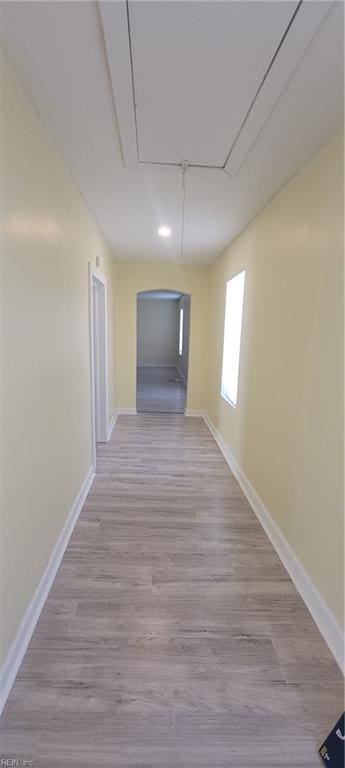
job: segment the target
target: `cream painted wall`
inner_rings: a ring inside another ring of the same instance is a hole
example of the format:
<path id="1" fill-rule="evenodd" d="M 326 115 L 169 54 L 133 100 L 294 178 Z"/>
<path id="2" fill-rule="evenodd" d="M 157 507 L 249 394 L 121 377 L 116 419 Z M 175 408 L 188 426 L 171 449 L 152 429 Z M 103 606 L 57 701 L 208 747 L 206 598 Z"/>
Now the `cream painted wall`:
<path id="1" fill-rule="evenodd" d="M 118 406 L 135 408 L 136 404 L 136 299 L 137 293 L 144 290 L 167 289 L 190 294 L 191 298 L 190 349 L 189 358 L 189 374 L 187 396 L 187 408 L 195 410 L 203 409 L 207 400 L 208 350 L 210 283 L 210 267 L 192 266 L 174 263 L 117 262 L 114 264 L 115 284 L 115 315 L 116 337 L 115 341 L 116 379 Z"/>
<path id="2" fill-rule="evenodd" d="M 169 299 L 148 299 L 138 299 L 137 306 L 137 359 L 139 365 L 170 365 L 175 366 L 177 362 L 178 352 L 178 321 L 177 300 Z"/>
<path id="3" fill-rule="evenodd" d="M 94 264 L 96 256 L 101 256 L 108 289 L 109 347 L 109 418 L 115 406 L 113 355 L 113 262 L 76 186 L 49 139 L 46 130 L 6 61 L 1 58 L 1 77 L 2 122 L 1 129 L 2 159 L 1 247 L 2 265 L 2 459 L 1 570 L 2 596 L 1 619 L 3 659 L 18 629 L 20 622 L 36 588 L 74 500 L 91 465 L 88 283 L 88 261 Z"/>
<path id="4" fill-rule="evenodd" d="M 210 379 L 209 414 L 245 474 L 259 495 L 340 624 L 343 627 L 344 590 L 343 401 L 343 211 L 343 134 L 342 129 L 280 192 L 230 246 L 212 269 L 212 321 L 210 352 Z M 220 395 L 222 346 L 226 281 L 243 267 L 246 274 L 238 401 L 236 411 Z"/>

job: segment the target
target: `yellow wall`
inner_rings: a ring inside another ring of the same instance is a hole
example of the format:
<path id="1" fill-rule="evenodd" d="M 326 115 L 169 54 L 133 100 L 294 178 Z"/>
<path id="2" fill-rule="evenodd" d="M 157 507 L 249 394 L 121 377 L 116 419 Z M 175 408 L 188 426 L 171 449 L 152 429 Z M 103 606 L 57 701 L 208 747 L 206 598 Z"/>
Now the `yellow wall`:
<path id="1" fill-rule="evenodd" d="M 1 250 L 2 260 L 2 384 L 4 409 L 2 415 L 2 544 L 1 561 L 2 605 L 1 618 L 3 658 L 16 632 L 63 526 L 73 501 L 91 465 L 88 297 L 88 261 L 94 263 L 97 255 L 102 257 L 109 293 L 109 416 L 115 408 L 113 369 L 113 308 L 113 262 L 75 184 L 51 143 L 43 125 L 6 62 L 1 60 L 2 86 L 2 124 L 1 128 L 2 158 Z"/>
<path id="2" fill-rule="evenodd" d="M 274 198 L 230 246 L 212 269 L 212 321 L 210 352 L 210 379 L 209 414 L 243 471 L 264 503 L 340 624 L 343 625 L 344 545 L 343 482 L 342 346 L 343 252 L 343 134 L 342 129 Z M 246 275 L 238 402 L 236 410 L 220 396 L 222 350 L 226 280 L 245 267 Z"/>
<path id="3" fill-rule="evenodd" d="M 154 289 L 169 289 L 191 294 L 191 316 L 187 408 L 193 410 L 204 409 L 207 397 L 209 310 L 210 267 L 190 266 L 174 263 L 117 262 L 114 266 L 115 279 L 116 372 L 118 406 L 135 408 L 136 404 L 136 296 L 139 291 Z"/>

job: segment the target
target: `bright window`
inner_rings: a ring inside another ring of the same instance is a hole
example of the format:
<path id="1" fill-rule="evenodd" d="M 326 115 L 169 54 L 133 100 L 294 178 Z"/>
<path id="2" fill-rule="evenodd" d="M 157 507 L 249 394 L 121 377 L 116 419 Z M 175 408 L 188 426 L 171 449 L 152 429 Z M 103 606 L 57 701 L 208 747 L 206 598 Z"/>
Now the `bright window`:
<path id="1" fill-rule="evenodd" d="M 238 382 L 240 351 L 242 321 L 245 280 L 245 272 L 244 270 L 227 282 L 225 315 L 223 357 L 222 376 L 222 389 L 220 394 L 235 407 L 237 402 Z"/>
<path id="2" fill-rule="evenodd" d="M 184 312 L 183 308 L 180 309 L 179 326 L 179 355 L 182 356 L 183 352 L 183 316 Z"/>

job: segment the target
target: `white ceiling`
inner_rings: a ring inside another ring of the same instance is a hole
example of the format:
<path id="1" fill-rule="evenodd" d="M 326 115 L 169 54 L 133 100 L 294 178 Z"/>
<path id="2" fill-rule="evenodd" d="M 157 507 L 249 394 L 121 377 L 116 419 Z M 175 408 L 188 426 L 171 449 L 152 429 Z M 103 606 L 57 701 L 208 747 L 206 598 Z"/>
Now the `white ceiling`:
<path id="1" fill-rule="evenodd" d="M 294 2 L 268 2 L 263 7 L 257 2 L 222 2 L 218 4 L 192 1 L 183 3 L 181 12 L 174 2 L 129 2 L 129 13 L 138 140 L 138 154 L 141 161 L 180 163 L 185 160 L 192 164 L 223 166 L 242 120 L 256 92 L 298 3 Z"/>
<path id="2" fill-rule="evenodd" d="M 77 182 L 89 208 L 118 259 L 158 261 L 182 259 L 186 263 L 211 263 L 257 212 L 327 140 L 343 119 L 343 4 L 306 1 L 300 5 L 295 2 L 147 2 L 143 0 L 126 4 L 121 1 L 104 3 L 82 2 L 1 2 L 1 36 L 5 51 L 27 89 L 55 144 Z M 185 222 L 182 257 L 182 174 L 178 164 L 183 160 L 191 165 L 212 165 L 220 168 L 189 167 L 186 173 Z M 164 223 L 174 231 L 170 239 L 161 239 L 156 231 Z"/>

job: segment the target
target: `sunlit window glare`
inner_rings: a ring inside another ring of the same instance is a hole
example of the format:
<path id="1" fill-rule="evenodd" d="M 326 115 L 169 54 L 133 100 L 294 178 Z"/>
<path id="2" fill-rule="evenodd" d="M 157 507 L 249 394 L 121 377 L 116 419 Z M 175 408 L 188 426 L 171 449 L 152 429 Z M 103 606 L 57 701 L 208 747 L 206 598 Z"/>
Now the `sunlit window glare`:
<path id="1" fill-rule="evenodd" d="M 179 355 L 182 356 L 183 352 L 183 315 L 184 311 L 182 307 L 180 310 L 179 327 Z"/>
<path id="2" fill-rule="evenodd" d="M 224 335 L 222 378 L 222 387 L 221 394 L 235 407 L 237 403 L 238 383 L 242 322 L 245 279 L 245 271 L 243 271 L 227 282 Z"/>

